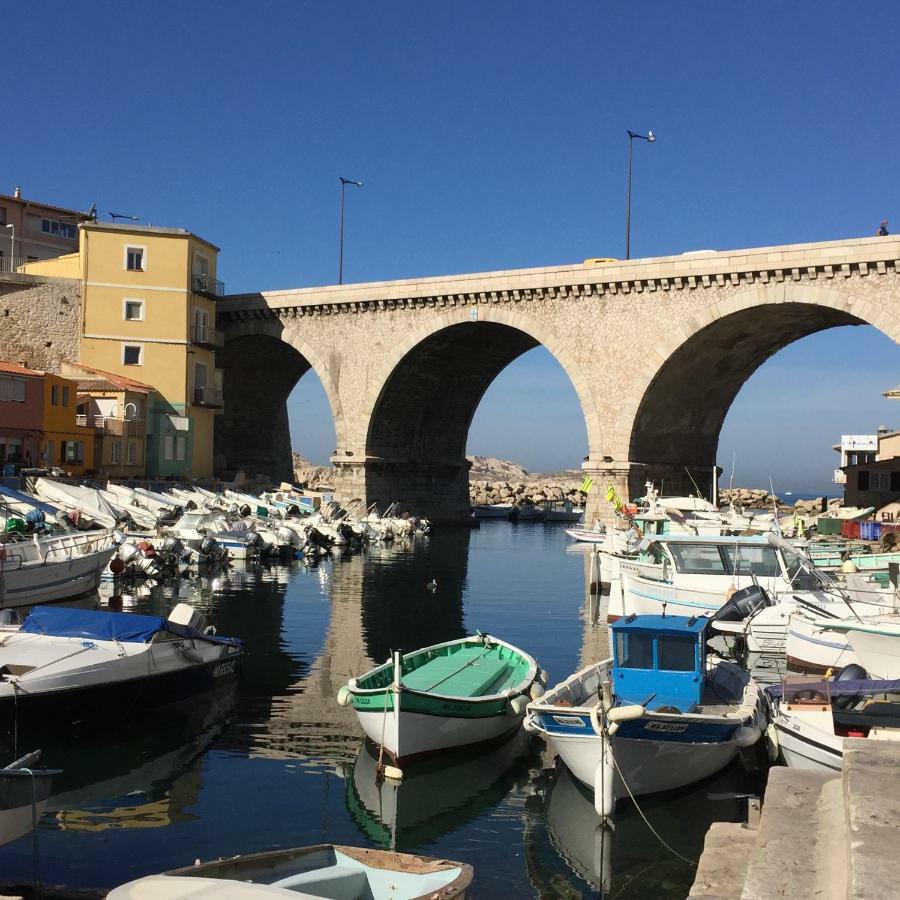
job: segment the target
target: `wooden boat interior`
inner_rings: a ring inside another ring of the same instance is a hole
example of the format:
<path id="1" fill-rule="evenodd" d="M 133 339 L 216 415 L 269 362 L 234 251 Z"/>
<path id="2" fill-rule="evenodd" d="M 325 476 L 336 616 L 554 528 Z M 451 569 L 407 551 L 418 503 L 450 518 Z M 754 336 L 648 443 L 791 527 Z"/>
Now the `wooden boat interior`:
<path id="1" fill-rule="evenodd" d="M 406 688 L 418 692 L 453 697 L 481 697 L 499 694 L 520 684 L 528 673 L 530 662 L 505 645 L 491 642 L 485 643 L 474 639 L 469 642 L 461 642 L 425 649 L 403 657 L 401 684 Z M 393 681 L 393 666 L 389 662 L 356 682 L 361 689 L 374 689 L 387 687 Z"/>

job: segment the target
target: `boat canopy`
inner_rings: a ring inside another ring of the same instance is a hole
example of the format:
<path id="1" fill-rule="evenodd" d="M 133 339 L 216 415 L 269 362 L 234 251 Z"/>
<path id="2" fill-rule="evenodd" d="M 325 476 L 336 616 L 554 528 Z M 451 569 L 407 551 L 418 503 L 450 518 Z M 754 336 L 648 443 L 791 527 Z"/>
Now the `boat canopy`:
<path id="1" fill-rule="evenodd" d="M 709 621 L 707 617 L 664 615 L 631 615 L 610 625 L 613 639 L 613 687 L 618 703 L 637 703 L 647 706 L 652 700 L 654 710 L 663 707 L 687 713 L 701 700 L 704 687 L 705 661 L 705 629 Z"/>
<path id="2" fill-rule="evenodd" d="M 168 632 L 182 637 L 195 638 L 236 646 L 242 645 L 240 639 L 202 633 L 192 628 L 171 622 L 163 617 L 135 614 L 50 606 L 36 606 L 21 625 L 20 632 L 39 634 L 50 636 L 115 641 L 126 643 L 147 643 L 159 632 Z"/>

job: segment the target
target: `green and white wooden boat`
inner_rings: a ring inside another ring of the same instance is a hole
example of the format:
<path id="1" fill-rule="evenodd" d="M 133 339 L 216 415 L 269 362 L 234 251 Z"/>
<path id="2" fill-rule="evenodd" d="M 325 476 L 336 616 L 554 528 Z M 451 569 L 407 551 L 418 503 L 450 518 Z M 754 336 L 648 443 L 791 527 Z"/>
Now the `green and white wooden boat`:
<path id="1" fill-rule="evenodd" d="M 425 648 L 403 655 L 398 651 L 390 661 L 351 681 L 337 694 L 340 705 L 352 705 L 367 736 L 397 765 L 436 752 L 498 740 L 510 734 L 521 726 L 528 700 L 544 692 L 540 680 L 547 681 L 536 661 L 518 648 L 485 633 Z"/>

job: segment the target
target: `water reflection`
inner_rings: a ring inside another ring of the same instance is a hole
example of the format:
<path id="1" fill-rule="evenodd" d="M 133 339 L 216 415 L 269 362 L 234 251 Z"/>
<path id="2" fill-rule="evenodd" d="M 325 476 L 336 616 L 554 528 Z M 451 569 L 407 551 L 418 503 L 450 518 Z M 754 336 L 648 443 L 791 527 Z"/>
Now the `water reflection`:
<path id="1" fill-rule="evenodd" d="M 402 782 L 376 780 L 377 750 L 367 743 L 360 748 L 347 784 L 347 807 L 363 834 L 377 845 L 403 851 L 424 845 L 445 833 L 460 827 L 500 802 L 514 786 L 522 787 L 528 778 L 528 756 L 534 752 L 527 734 L 521 730 L 517 735 L 487 753 L 466 751 L 432 760 L 407 769 Z"/>

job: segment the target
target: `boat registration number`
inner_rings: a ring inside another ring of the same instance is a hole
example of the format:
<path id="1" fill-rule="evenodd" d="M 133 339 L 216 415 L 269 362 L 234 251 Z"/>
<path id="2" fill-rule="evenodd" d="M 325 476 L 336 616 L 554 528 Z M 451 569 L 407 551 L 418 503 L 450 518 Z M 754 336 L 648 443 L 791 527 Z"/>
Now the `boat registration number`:
<path id="1" fill-rule="evenodd" d="M 217 664 L 213 671 L 213 678 L 219 678 L 234 674 L 236 669 L 236 660 L 228 660 Z"/>
<path id="2" fill-rule="evenodd" d="M 668 733 L 682 733 L 686 731 L 689 726 L 686 724 L 659 722 L 647 722 L 645 725 L 645 730 Z"/>

